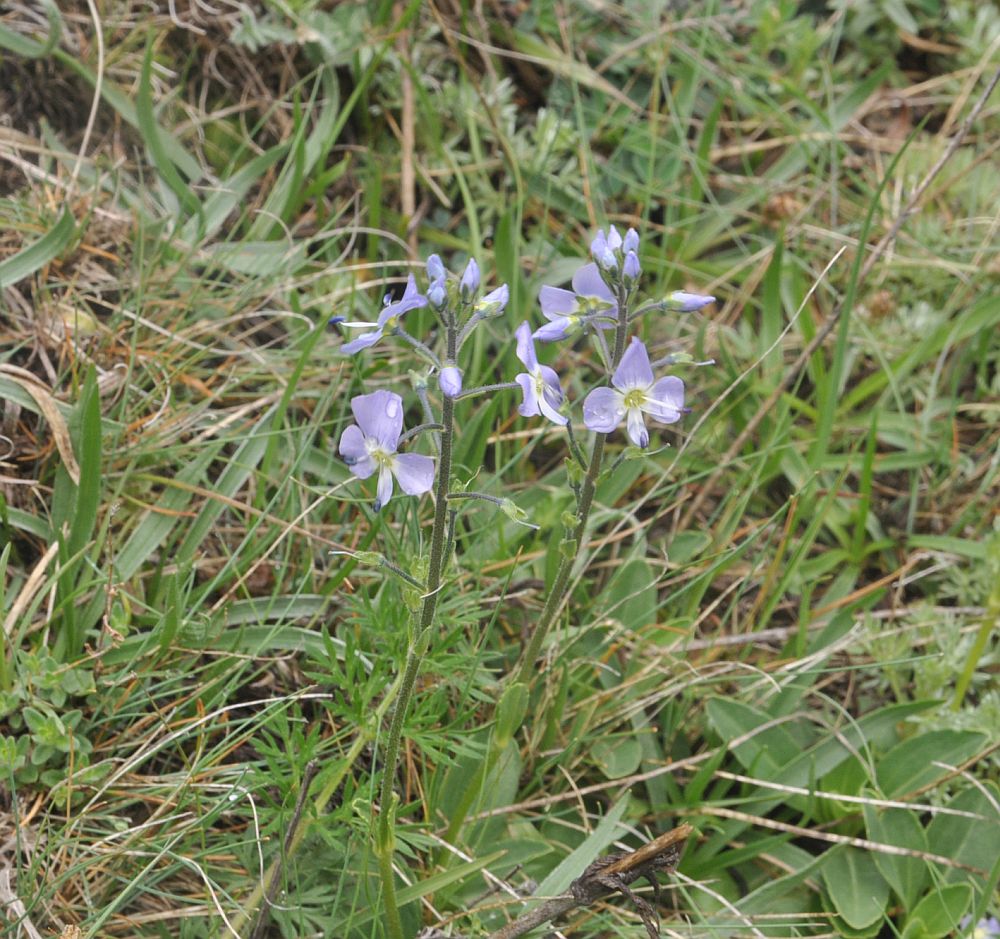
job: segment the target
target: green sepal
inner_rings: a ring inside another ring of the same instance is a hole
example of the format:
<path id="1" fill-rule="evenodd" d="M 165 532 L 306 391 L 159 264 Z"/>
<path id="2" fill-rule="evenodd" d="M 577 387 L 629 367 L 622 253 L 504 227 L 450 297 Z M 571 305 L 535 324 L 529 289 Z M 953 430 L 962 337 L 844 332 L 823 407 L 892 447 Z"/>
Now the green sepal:
<path id="1" fill-rule="evenodd" d="M 560 552 L 563 557 L 568 558 L 574 558 L 578 552 L 578 541 L 574 538 L 568 538 L 562 540 L 560 543 Z"/>

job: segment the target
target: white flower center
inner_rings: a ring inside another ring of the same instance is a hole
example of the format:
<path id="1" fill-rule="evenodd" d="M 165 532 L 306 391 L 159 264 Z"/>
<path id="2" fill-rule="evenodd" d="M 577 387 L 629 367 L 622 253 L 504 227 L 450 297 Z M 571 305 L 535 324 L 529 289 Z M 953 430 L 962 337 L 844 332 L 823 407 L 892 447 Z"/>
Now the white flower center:
<path id="1" fill-rule="evenodd" d="M 391 468 L 395 455 L 393 452 L 387 450 L 374 438 L 366 438 L 366 448 L 370 457 L 377 463 L 380 468 L 384 467 Z"/>

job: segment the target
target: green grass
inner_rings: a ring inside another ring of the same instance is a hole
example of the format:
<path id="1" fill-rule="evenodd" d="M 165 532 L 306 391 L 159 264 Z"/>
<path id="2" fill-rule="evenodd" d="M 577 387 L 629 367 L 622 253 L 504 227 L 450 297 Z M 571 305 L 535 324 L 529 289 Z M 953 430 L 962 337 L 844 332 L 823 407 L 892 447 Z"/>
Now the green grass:
<path id="1" fill-rule="evenodd" d="M 567 282 L 600 224 L 640 228 L 645 292 L 710 291 L 720 302 L 702 313 L 644 319 L 640 331 L 656 357 L 683 350 L 714 367 L 681 367 L 692 414 L 653 436 L 657 452 L 624 462 L 599 484 L 586 552 L 519 721 L 516 700 L 497 706 L 558 568 L 563 513 L 572 509 L 562 435 L 517 416 L 511 392 L 461 406 L 454 464 L 457 484 L 512 499 L 540 530 L 520 526 L 486 502 L 462 502 L 456 551 L 404 728 L 394 858 L 406 935 L 433 925 L 456 937 L 486 936 L 525 909 L 525 892 L 559 893 L 596 858 L 688 822 L 697 829 L 659 904 L 665 928 L 680 936 L 954 936 L 963 917 L 998 915 L 1000 800 L 998 649 L 1000 377 L 995 91 L 870 272 L 862 266 L 948 148 L 998 67 L 1000 17 L 971 3 L 866 5 L 823 16 L 788 4 L 696 5 L 664 19 L 635 5 L 322 4 L 310 1 L 230 9 L 100 6 L 104 72 L 85 3 L 0 17 L 0 213 L 0 803 L 0 912 L 13 936 L 250 937 L 271 873 L 279 886 L 263 936 L 385 936 L 374 831 L 386 733 L 419 592 L 362 554 L 376 551 L 420 580 L 428 548 L 432 500 L 397 497 L 375 516 L 372 485 L 352 480 L 336 449 L 353 394 L 391 386 L 421 415 L 406 375 L 416 360 L 391 340 L 349 360 L 328 318 L 373 319 L 384 295 L 437 251 L 455 271 L 474 253 L 489 284 L 509 282 L 512 303 L 471 340 L 465 385 L 513 378 L 513 328 L 536 313 L 540 285 Z M 566 936 L 643 936 L 636 909 L 612 897 L 559 925 Z M 591 388 L 592 346 L 545 347 L 576 402 Z M 430 309 L 409 314 L 407 331 L 425 338 L 435 327 Z M 96 87 L 102 92 L 86 151 L 78 160 Z"/>

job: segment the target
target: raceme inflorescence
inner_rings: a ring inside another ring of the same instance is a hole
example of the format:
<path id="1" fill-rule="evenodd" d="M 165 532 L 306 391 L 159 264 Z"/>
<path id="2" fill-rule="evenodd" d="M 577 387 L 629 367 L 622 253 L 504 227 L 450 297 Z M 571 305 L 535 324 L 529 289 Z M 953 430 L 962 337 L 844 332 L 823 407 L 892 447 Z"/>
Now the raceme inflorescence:
<path id="1" fill-rule="evenodd" d="M 402 939 L 403 931 L 395 891 L 395 817 L 398 797 L 394 790 L 404 720 L 435 617 L 445 569 L 455 549 L 455 521 L 460 501 L 474 499 L 492 502 L 516 521 L 528 524 L 525 514 L 511 499 L 456 486 L 451 478 L 456 408 L 480 396 L 511 392 L 511 404 L 523 418 L 538 419 L 565 430 L 569 450 L 567 480 L 575 499 L 575 511 L 566 514 L 558 568 L 546 596 L 545 604 L 497 706 L 497 733 L 509 740 L 525 718 L 527 694 L 546 637 L 569 593 L 572 569 L 588 562 L 580 551 L 604 462 L 606 439 L 623 424 L 631 446 L 619 458 L 644 454 L 652 441 L 647 420 L 664 426 L 679 421 L 685 412 L 685 383 L 676 375 L 656 375 L 662 365 L 694 365 L 692 357 L 681 352 L 652 362 L 646 344 L 634 333 L 639 320 L 648 313 L 695 311 L 714 301 L 712 296 L 676 291 L 661 299 L 639 303 L 638 289 L 642 274 L 639 234 L 630 227 L 623 237 L 613 225 L 592 239 L 590 259 L 572 275 L 570 289 L 545 284 L 539 294 L 541 321 L 534 327 L 525 319 L 513 330 L 515 363 L 510 363 L 511 381 L 466 387 L 470 350 L 484 345 L 467 343 L 477 329 L 492 319 L 504 334 L 504 316 L 512 294 L 505 283 L 483 294 L 479 264 L 471 258 L 460 276 L 450 275 L 440 257 L 432 254 L 426 262 L 427 287 L 422 294 L 412 274 L 399 300 L 387 297 L 375 323 L 350 323 L 337 316 L 333 321 L 362 332 L 342 345 L 341 352 L 356 356 L 387 337 L 406 343 L 423 366 L 409 373 L 424 422 L 403 433 L 405 402 L 398 392 L 382 388 L 354 396 L 350 404 L 355 419 L 341 434 L 338 452 L 357 479 L 376 477 L 375 511 L 388 505 L 396 482 L 405 495 L 434 494 L 434 516 L 429 539 L 429 555 L 418 564 L 419 579 L 372 551 L 357 558 L 377 563 L 420 589 L 412 622 L 408 625 L 406 660 L 387 695 L 396 697 L 384 749 L 384 766 L 374 840 L 379 861 L 387 928 L 392 939 Z M 598 377 L 581 403 L 570 399 L 555 369 L 539 361 L 536 344 L 578 340 L 587 336 L 595 347 Z M 439 323 L 429 338 L 414 337 L 402 324 L 406 313 L 430 306 Z M 398 450 L 424 433 L 432 435 L 434 456 Z M 575 435 L 574 417 L 591 433 L 588 454 Z M 462 797 L 450 831 L 458 827 L 473 798 Z M 430 391 L 434 377 L 440 394 L 434 402 Z"/>

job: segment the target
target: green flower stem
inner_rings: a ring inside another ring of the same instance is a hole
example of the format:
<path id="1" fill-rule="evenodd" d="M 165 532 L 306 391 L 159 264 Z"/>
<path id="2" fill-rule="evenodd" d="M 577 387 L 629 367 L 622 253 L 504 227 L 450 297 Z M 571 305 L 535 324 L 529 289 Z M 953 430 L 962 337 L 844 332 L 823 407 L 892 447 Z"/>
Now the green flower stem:
<path id="1" fill-rule="evenodd" d="M 415 630 L 411 636 L 399 692 L 388 731 L 380 793 L 380 806 L 375 840 L 382 886 L 387 931 L 391 939 L 405 939 L 397 901 L 393 868 L 395 808 L 397 797 L 393 787 L 398 770 L 400 747 L 404 721 L 434 619 L 445 560 L 449 513 L 447 497 L 451 476 L 452 447 L 454 428 L 454 401 L 445 396 L 442 409 L 439 464 L 435 492 L 435 513 L 431 536 L 431 549 L 424 595 Z M 455 331 L 450 328 L 448 337 L 449 361 L 454 353 Z"/>
<path id="2" fill-rule="evenodd" d="M 463 492 L 449 493 L 447 497 L 449 501 L 476 500 L 487 501 L 503 508 L 505 500 L 504 498 L 484 493 L 473 491 Z"/>
<path id="3" fill-rule="evenodd" d="M 515 389 L 520 387 L 517 382 L 507 382 L 475 387 L 461 392 L 459 395 L 455 396 L 455 400 L 462 400 L 486 394 L 491 394 L 498 391 L 509 390 Z"/>
<path id="4" fill-rule="evenodd" d="M 401 435 L 397 444 L 401 444 L 411 439 L 418 434 L 430 430 L 439 431 L 443 429 L 443 425 L 437 422 L 427 422 L 412 428 Z"/>
<path id="5" fill-rule="evenodd" d="M 530 685 L 542 645 L 564 601 L 571 573 L 578 554 L 583 550 L 584 538 L 602 465 L 607 434 L 596 433 L 590 460 L 579 494 L 575 525 L 572 538 L 577 550 L 564 552 L 552 586 L 537 625 L 524 652 L 514 681 Z M 625 342 L 629 320 L 627 304 L 628 292 L 623 286 L 617 293 L 619 315 L 616 329 L 614 349 L 608 372 L 612 373 L 619 363 L 625 350 Z"/>
<path id="6" fill-rule="evenodd" d="M 441 364 L 434 352 L 426 344 L 407 333 L 402 327 L 396 326 L 391 333 L 401 338 L 409 344 L 425 358 L 428 362 L 436 367 L 440 368 Z"/>

